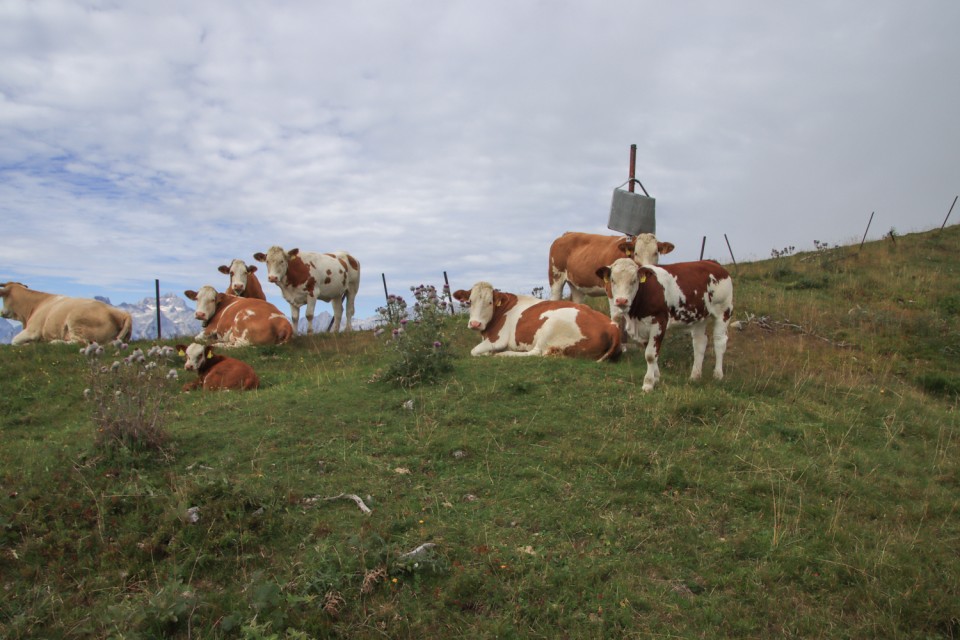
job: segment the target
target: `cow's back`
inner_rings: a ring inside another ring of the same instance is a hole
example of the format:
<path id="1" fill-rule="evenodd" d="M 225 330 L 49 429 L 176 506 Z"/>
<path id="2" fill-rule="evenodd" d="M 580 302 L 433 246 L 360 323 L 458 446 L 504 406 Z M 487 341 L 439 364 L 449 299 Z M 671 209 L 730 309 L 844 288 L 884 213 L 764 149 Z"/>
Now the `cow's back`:
<path id="1" fill-rule="evenodd" d="M 264 300 L 231 296 L 225 296 L 225 302 L 217 308 L 216 314 L 210 324 L 221 340 L 229 336 L 224 342 L 237 345 L 248 345 L 281 344 L 287 342 L 294 333 L 289 320 L 272 304 Z"/>
<path id="2" fill-rule="evenodd" d="M 551 244 L 549 256 L 549 281 L 552 285 L 561 278 L 566 280 L 579 289 L 599 295 L 603 294 L 603 281 L 595 274 L 598 268 L 611 264 L 617 259 L 626 256 L 618 246 L 624 241 L 624 237 L 574 232 L 566 232 Z"/>

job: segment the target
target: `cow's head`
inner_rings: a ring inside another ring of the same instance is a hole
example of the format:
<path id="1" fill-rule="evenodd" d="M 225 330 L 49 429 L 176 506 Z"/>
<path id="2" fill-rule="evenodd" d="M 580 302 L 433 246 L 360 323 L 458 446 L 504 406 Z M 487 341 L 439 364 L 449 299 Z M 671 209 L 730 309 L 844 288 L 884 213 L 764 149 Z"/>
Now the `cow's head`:
<path id="1" fill-rule="evenodd" d="M 199 371 L 207 359 L 213 358 L 214 353 L 211 347 L 205 346 L 197 343 L 193 343 L 188 346 L 180 344 L 176 345 L 176 349 L 178 354 L 186 358 L 184 368 L 187 370 Z"/>
<path id="2" fill-rule="evenodd" d="M 218 292 L 211 286 L 205 285 L 198 291 L 187 290 L 184 293 L 187 298 L 196 302 L 196 309 L 195 316 L 198 321 L 199 319 L 204 327 L 208 324 L 215 314 L 218 305 L 222 302 L 224 294 Z"/>
<path id="3" fill-rule="evenodd" d="M 484 331 L 494 316 L 496 307 L 502 305 L 502 297 L 500 292 L 494 290 L 493 286 L 486 282 L 477 282 L 470 291 L 460 290 L 453 293 L 453 297 L 460 302 L 469 306 L 469 313 L 468 328 L 479 331 Z"/>
<path id="4" fill-rule="evenodd" d="M 630 310 L 640 286 L 648 276 L 649 270 L 641 267 L 628 257 L 616 260 L 610 267 L 602 267 L 597 270 L 596 275 L 603 280 L 610 305 L 611 315 L 614 319 Z"/>
<path id="5" fill-rule="evenodd" d="M 668 242 L 659 242 L 654 234 L 646 233 L 640 233 L 635 238 L 623 240 L 617 247 L 627 256 L 631 258 L 639 265 L 657 265 L 659 262 L 659 256 L 665 254 L 672 252 L 675 248 L 673 244 Z"/>
<path id="6" fill-rule="evenodd" d="M 272 283 L 278 284 L 286 275 L 289 262 L 298 255 L 299 249 L 293 249 L 287 252 L 278 246 L 273 246 L 268 250 L 266 254 L 258 252 L 253 256 L 256 261 L 266 263 L 267 267 L 267 279 Z"/>
<path id="7" fill-rule="evenodd" d="M 247 266 L 242 260 L 234 259 L 229 266 L 223 265 L 218 267 L 219 271 L 230 276 L 230 281 L 229 290 L 235 295 L 240 296 L 246 291 L 248 275 L 257 271 L 257 267 L 254 265 Z"/>
<path id="8" fill-rule="evenodd" d="M 26 285 L 13 281 L 0 284 L 0 297 L 3 301 L 3 306 L 0 310 L 0 317 L 11 319 L 21 322 L 25 321 L 13 307 L 16 307 L 15 296 L 19 290 L 27 289 Z"/>

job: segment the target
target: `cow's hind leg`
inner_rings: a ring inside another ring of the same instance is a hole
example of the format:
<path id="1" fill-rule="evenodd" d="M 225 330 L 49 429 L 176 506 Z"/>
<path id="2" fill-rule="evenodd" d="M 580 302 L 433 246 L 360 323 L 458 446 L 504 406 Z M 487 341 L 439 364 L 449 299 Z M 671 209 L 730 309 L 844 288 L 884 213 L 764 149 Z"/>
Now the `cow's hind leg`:
<path id="1" fill-rule="evenodd" d="M 714 320 L 713 337 L 715 356 L 716 361 L 715 365 L 714 374 L 715 379 L 719 380 L 723 379 L 723 357 L 726 349 L 728 337 L 727 332 L 728 326 L 727 322 L 720 318 Z"/>
<path id="2" fill-rule="evenodd" d="M 355 305 L 356 289 L 349 289 L 346 294 L 346 320 L 345 331 L 352 331 L 352 320 L 355 310 Z"/>
<path id="3" fill-rule="evenodd" d="M 343 299 L 340 297 L 335 297 L 331 300 L 334 316 L 334 323 L 332 329 L 333 333 L 338 333 L 340 330 L 341 321 L 343 313 Z M 348 329 L 349 327 L 349 314 L 348 316 Z"/>
<path id="4" fill-rule="evenodd" d="M 691 380 L 700 380 L 702 373 L 702 367 L 708 340 L 706 332 L 706 320 L 694 323 L 690 328 L 694 358 L 693 365 L 690 377 Z"/>
<path id="5" fill-rule="evenodd" d="M 307 333 L 311 335 L 314 331 L 314 325 L 313 323 L 315 315 L 316 298 L 310 297 L 307 302 L 306 307 Z M 337 325 L 339 325 L 339 315 L 337 318 Z"/>

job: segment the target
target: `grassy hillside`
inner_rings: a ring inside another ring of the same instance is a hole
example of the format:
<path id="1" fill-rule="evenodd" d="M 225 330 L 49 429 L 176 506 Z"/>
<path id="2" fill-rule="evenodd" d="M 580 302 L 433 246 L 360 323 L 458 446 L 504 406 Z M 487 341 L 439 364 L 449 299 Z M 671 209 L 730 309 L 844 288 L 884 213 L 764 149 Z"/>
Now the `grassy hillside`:
<path id="1" fill-rule="evenodd" d="M 521 637 L 526 638 L 693 637 L 960 638 L 960 226 L 853 247 L 823 248 L 735 268 L 738 330 L 731 330 L 725 381 L 687 381 L 692 358 L 688 336 L 675 330 L 664 345 L 661 385 L 650 395 L 640 391 L 646 363 L 636 349 L 616 364 L 547 359 L 469 358 L 475 339 L 461 318 L 449 326 L 457 355 L 454 372 L 442 383 L 409 392 L 369 380 L 384 364 L 384 339 L 369 333 L 301 338 L 283 347 L 234 353 L 254 365 L 265 385 L 256 393 L 174 394 L 184 380 L 168 383 L 161 409 L 170 438 L 164 457 L 98 448 L 91 402 L 82 398 L 90 368 L 76 347 L 49 345 L 0 349 L 0 634 L 7 638 L 313 638 Z M 325 500 L 345 493 L 358 495 L 373 512 L 366 516 L 351 499 Z"/>

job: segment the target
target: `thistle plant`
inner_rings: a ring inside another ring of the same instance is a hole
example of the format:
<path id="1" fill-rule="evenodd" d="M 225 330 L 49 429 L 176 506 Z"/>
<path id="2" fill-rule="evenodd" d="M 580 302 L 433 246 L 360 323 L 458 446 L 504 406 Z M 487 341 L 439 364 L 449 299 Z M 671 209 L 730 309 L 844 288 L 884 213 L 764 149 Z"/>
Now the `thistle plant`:
<path id="1" fill-rule="evenodd" d="M 405 388 L 410 388 L 422 383 L 434 383 L 452 370 L 453 355 L 447 342 L 444 330 L 444 321 L 449 312 L 448 302 L 439 295 L 434 286 L 411 287 L 415 301 L 411 314 L 404 299 L 399 296 L 388 296 L 387 306 L 377 309 L 381 322 L 376 331 L 377 335 L 382 335 L 389 358 L 388 365 L 374 376 L 374 380 L 386 382 Z"/>
<path id="2" fill-rule="evenodd" d="M 168 437 L 164 424 L 166 416 L 166 401 L 176 388 L 170 382 L 177 379 L 177 370 L 168 366 L 175 353 L 172 347 L 152 347 L 146 352 L 139 348 L 124 356 L 129 346 L 118 340 L 110 344 L 115 349 L 112 364 L 103 359 L 107 349 L 93 342 L 79 352 L 87 358 L 89 366 L 88 385 L 83 395 L 91 405 L 93 421 L 97 427 L 96 448 L 110 450 L 139 450 L 162 451 Z"/>

